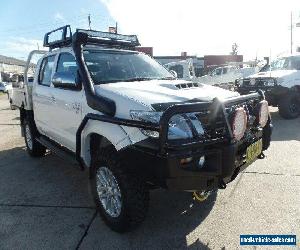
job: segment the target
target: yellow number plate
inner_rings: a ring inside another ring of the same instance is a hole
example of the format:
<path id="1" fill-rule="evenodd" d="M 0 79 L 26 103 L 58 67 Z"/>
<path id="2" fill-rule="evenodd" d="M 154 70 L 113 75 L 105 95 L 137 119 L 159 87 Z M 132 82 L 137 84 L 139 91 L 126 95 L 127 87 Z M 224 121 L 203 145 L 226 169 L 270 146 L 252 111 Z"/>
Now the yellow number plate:
<path id="1" fill-rule="evenodd" d="M 246 162 L 249 163 L 253 161 L 261 154 L 262 150 L 262 139 L 259 140 L 249 146 L 246 151 Z"/>

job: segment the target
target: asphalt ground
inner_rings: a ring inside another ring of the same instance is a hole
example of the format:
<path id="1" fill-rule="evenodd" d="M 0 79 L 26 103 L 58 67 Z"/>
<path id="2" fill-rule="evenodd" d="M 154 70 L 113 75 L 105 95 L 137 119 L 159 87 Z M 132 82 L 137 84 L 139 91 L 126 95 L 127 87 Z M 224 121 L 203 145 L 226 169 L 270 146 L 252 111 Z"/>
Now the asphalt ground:
<path id="1" fill-rule="evenodd" d="M 274 125 L 273 140 L 265 159 L 257 161 L 237 177 L 225 190 L 221 190 L 203 203 L 195 203 L 189 193 L 158 190 L 151 192 L 149 212 L 145 222 L 135 231 L 124 234 L 113 233 L 97 215 L 88 190 L 88 173 L 80 171 L 78 166 L 72 165 L 49 152 L 44 158 L 31 158 L 26 152 L 23 139 L 20 132 L 18 111 L 10 110 L 6 95 L 0 95 L 0 249 L 285 249 L 281 247 L 242 247 L 239 243 L 239 234 L 296 234 L 298 242 L 296 249 L 300 249 L 300 119 L 290 121 L 280 118 L 276 108 L 271 109 Z"/>

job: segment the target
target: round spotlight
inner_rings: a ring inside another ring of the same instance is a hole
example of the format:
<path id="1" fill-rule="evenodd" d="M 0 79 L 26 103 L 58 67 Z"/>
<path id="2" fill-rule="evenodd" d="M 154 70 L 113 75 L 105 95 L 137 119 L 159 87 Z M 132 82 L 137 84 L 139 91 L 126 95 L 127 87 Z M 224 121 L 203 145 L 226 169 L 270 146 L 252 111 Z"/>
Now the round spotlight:
<path id="1" fill-rule="evenodd" d="M 260 105 L 259 114 L 259 124 L 261 127 L 265 127 L 268 121 L 269 117 L 269 113 L 268 102 L 266 100 L 262 100 L 264 101 L 261 101 L 259 105 Z"/>
<path id="2" fill-rule="evenodd" d="M 245 133 L 247 126 L 247 115 L 245 110 L 241 107 L 236 109 L 233 119 L 232 126 L 233 137 L 237 140 L 241 140 L 243 137 Z"/>

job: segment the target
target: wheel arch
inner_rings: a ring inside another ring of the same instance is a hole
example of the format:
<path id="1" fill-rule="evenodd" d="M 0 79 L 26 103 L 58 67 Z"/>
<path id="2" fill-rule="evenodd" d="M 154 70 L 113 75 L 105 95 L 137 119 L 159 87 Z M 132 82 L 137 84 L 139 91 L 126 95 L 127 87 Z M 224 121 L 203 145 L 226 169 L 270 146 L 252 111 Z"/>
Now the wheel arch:
<path id="1" fill-rule="evenodd" d="M 117 152 L 118 151 L 127 146 L 131 145 L 132 143 L 128 135 L 121 126 L 94 120 L 89 120 L 84 128 L 81 133 L 81 142 L 80 155 L 85 165 L 86 166 L 90 167 L 91 161 L 93 155 L 99 148 L 103 148 L 109 146 L 113 146 Z"/>

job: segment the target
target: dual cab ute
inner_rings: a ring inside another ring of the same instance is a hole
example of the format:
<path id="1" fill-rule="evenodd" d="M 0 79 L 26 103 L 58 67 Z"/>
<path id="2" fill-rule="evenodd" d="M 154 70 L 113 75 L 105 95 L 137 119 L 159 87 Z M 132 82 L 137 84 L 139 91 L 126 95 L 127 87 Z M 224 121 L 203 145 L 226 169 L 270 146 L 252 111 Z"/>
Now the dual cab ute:
<path id="1" fill-rule="evenodd" d="M 118 232 L 131 230 L 144 220 L 148 208 L 149 190 L 159 188 L 192 192 L 197 200 L 204 200 L 210 192 L 219 188 L 225 188 L 240 172 L 251 164 L 258 158 L 263 158 L 263 152 L 269 147 L 272 127 L 267 103 L 262 92 L 241 96 L 237 93 L 210 86 L 177 79 L 161 65 L 148 56 L 134 50 L 139 44 L 136 36 L 132 36 L 79 29 L 72 35 L 70 25 L 45 34 L 44 45 L 51 49 L 38 61 L 33 83 L 29 83 L 25 73 L 25 96 L 24 105 L 20 109 L 21 124 L 28 152 L 31 156 L 43 156 L 48 149 L 71 160 L 77 160 L 82 168 L 89 170 L 91 192 L 100 214 L 109 227 Z M 54 32 L 62 32 L 61 39 L 53 41 L 51 38 Z"/>
<path id="2" fill-rule="evenodd" d="M 283 118 L 288 119 L 294 119 L 300 116 L 300 55 L 294 54 L 296 55 L 287 56 L 278 58 L 266 67 L 264 67 L 262 71 L 258 73 L 245 78 L 238 81 L 237 91 L 243 94 L 248 94 L 260 90 L 264 90 L 266 98 L 270 105 L 274 106 L 279 108 L 279 113 Z"/>

